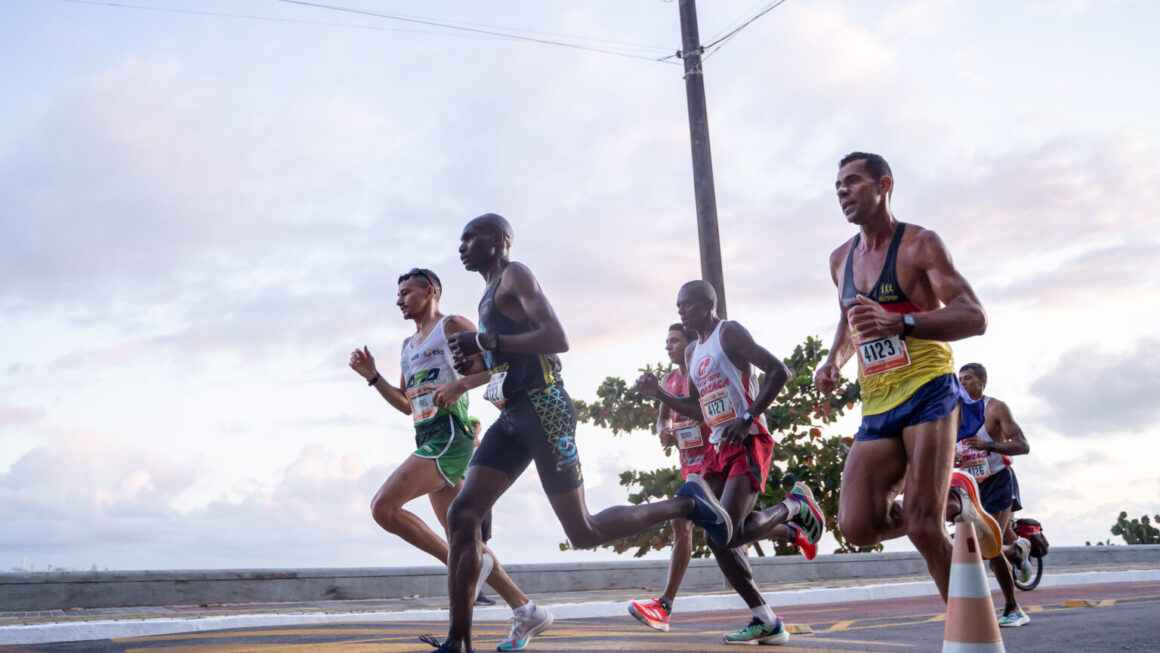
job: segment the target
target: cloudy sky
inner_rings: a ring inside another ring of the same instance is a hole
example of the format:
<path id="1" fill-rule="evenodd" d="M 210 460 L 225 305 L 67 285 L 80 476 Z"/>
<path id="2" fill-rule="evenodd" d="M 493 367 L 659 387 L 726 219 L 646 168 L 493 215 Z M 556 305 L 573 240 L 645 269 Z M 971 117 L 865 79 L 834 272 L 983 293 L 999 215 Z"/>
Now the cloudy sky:
<path id="1" fill-rule="evenodd" d="M 396 353 L 409 328 L 393 305 L 396 276 L 412 266 L 432 267 L 445 279 L 444 309 L 473 317 L 483 282 L 457 263 L 457 235 L 467 219 L 486 211 L 502 212 L 515 226 L 514 257 L 535 269 L 572 339 L 564 374 L 573 395 L 590 399 L 601 379 L 659 360 L 678 285 L 699 274 L 682 67 L 666 57 L 680 47 L 677 3 L 660 0 L 606 0 L 581 3 L 341 0 L 335 6 L 422 19 L 417 22 L 274 0 L 4 1 L 0 7 L 0 505 L 0 568 L 164 568 L 384 566 L 433 562 L 375 526 L 367 508 L 373 492 L 414 446 L 408 419 L 392 410 L 345 365 L 350 350 L 367 344 L 390 379 L 398 376 Z M 766 347 L 783 356 L 808 335 L 831 336 L 838 313 L 826 262 L 830 251 L 851 235 L 832 192 L 837 159 L 855 149 L 881 152 L 895 167 L 895 213 L 939 232 L 986 305 L 991 322 L 986 336 L 955 344 L 957 362 L 982 361 L 991 371 L 990 393 L 1007 400 L 1031 441 L 1032 454 L 1017 463 L 1028 513 L 1043 520 L 1055 545 L 1104 540 L 1120 509 L 1136 516 L 1159 509 L 1160 342 L 1149 306 L 1160 304 L 1160 165 L 1154 37 L 1160 6 L 1141 1 L 789 0 L 710 52 L 705 71 L 729 309 Z M 610 552 L 559 552 L 563 534 L 530 472 L 497 504 L 494 546 L 502 559 L 539 562 L 610 558 Z M 623 501 L 618 472 L 668 464 L 650 436 L 618 438 L 584 427 L 578 439 L 593 509 Z M 772 4 L 750 0 L 716 0 L 699 6 L 702 41 L 708 43 Z M 473 394 L 474 411 L 489 423 L 497 412 Z M 501 38 L 490 31 L 582 47 Z"/>

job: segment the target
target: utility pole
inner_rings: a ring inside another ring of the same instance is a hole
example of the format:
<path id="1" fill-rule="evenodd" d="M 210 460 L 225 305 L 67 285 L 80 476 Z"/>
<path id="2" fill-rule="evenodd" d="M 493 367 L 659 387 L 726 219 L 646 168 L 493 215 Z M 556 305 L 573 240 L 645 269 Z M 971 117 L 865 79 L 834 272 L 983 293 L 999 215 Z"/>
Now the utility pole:
<path id="1" fill-rule="evenodd" d="M 693 164 L 694 186 L 699 238 L 702 277 L 714 287 L 718 298 L 718 314 L 723 320 L 727 316 L 720 244 L 702 67 L 701 49 L 694 0 L 680 0 L 679 4 L 682 39 L 681 55 L 684 65 Z"/>

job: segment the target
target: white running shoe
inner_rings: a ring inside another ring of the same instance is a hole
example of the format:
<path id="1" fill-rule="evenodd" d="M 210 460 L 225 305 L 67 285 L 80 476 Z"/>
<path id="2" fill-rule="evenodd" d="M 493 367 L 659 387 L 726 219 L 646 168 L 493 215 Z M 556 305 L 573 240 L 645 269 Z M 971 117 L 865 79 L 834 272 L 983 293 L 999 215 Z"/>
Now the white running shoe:
<path id="1" fill-rule="evenodd" d="M 554 618 L 548 610 L 537 605 L 535 611 L 529 615 L 521 610 L 514 611 L 510 634 L 495 648 L 500 651 L 517 651 L 525 649 L 533 637 L 542 632 L 552 625 Z"/>

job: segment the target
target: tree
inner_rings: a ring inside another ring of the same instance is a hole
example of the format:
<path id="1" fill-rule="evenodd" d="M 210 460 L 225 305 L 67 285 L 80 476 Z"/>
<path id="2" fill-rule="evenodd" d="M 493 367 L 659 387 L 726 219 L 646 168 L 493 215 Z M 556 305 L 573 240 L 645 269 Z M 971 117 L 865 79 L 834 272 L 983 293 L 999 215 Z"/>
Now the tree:
<path id="1" fill-rule="evenodd" d="M 1119 515 L 1116 524 L 1112 526 L 1110 530 L 1113 535 L 1122 536 L 1126 543 L 1130 545 L 1141 544 L 1160 544 L 1160 530 L 1151 525 L 1149 518 L 1146 514 L 1140 518 L 1128 521 L 1126 511 L 1122 511 Z M 1160 524 L 1160 515 L 1154 515 L 1155 522 Z"/>
<path id="2" fill-rule="evenodd" d="M 854 438 L 836 435 L 824 436 L 821 427 L 833 423 L 861 397 L 858 383 L 841 379 L 837 393 L 822 396 L 813 385 L 814 372 L 827 353 L 820 338 L 808 337 L 785 362 L 790 371 L 789 381 L 764 414 L 777 444 L 765 489 L 758 498 L 756 508 L 760 510 L 778 504 L 796 481 L 804 481 L 810 486 L 826 514 L 826 525 L 840 545 L 834 553 L 879 550 L 883 547 L 855 547 L 843 538 L 837 526 L 837 510 L 842 466 Z M 576 401 L 579 421 L 610 429 L 616 435 L 628 435 L 637 432 L 654 434 L 657 408 L 654 402 L 636 393 L 624 379 L 608 376 L 597 390 L 597 400 L 591 403 Z M 650 471 L 627 470 L 621 473 L 619 483 L 629 490 L 628 501 L 633 504 L 672 497 L 682 482 L 678 468 L 674 466 Z M 665 523 L 641 534 L 602 545 L 621 554 L 633 548 L 636 557 L 672 544 L 671 526 Z M 706 557 L 711 555 L 699 528 L 694 530 L 694 557 Z M 797 554 L 797 549 L 782 542 L 773 542 L 773 549 L 777 555 Z M 671 365 L 649 365 L 641 369 L 661 376 L 671 369 Z M 572 547 L 566 542 L 560 545 L 564 551 Z M 665 448 L 665 455 L 672 456 L 672 448 Z M 756 546 L 759 555 L 765 555 L 760 546 Z"/>

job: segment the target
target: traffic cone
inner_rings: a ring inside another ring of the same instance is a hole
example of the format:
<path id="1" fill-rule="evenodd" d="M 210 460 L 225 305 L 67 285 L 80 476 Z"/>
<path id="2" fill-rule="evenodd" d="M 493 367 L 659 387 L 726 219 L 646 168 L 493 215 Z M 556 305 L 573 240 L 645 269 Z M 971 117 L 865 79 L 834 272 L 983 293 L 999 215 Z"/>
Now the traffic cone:
<path id="1" fill-rule="evenodd" d="M 968 522 L 961 522 L 956 525 L 948 591 L 946 624 L 944 634 L 943 653 L 1001 653 L 1005 651 L 997 621 L 977 539 L 973 525 Z"/>

